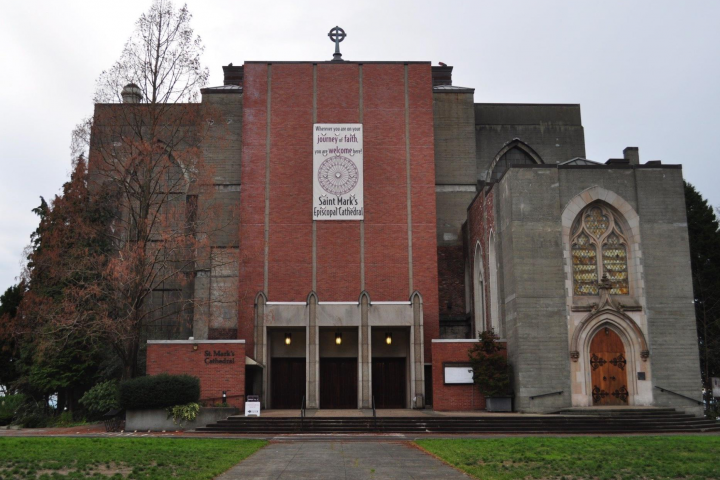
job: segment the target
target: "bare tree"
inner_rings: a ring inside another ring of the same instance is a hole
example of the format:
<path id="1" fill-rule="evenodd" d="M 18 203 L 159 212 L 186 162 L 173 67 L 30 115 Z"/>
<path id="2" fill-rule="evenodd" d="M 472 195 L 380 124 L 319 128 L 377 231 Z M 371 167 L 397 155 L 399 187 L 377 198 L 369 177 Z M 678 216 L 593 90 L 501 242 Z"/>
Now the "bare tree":
<path id="1" fill-rule="evenodd" d="M 208 308 L 210 302 L 233 298 L 233 294 L 194 296 L 197 273 L 209 273 L 214 269 L 232 269 L 237 260 L 223 249 L 215 248 L 217 238 L 232 236 L 233 213 L 215 199 L 214 173 L 203 157 L 203 140 L 210 135 L 215 143 L 222 141 L 225 122 L 219 121 L 220 113 L 197 102 L 200 87 L 206 84 L 209 72 L 201 66 L 202 43 L 190 26 L 191 15 L 185 6 L 177 10 L 170 1 L 156 0 L 148 12 L 137 21 L 135 32 L 126 44 L 119 60 L 99 77 L 95 97 L 95 115 L 76 127 L 71 146 L 73 155 L 89 151 L 88 183 L 91 193 L 113 199 L 113 215 L 105 234 L 110 238 L 113 254 L 103 263 L 101 280 L 85 308 L 93 313 L 79 326 L 89 337 L 111 343 L 123 363 L 125 377 L 136 376 L 141 343 L 151 328 L 163 325 L 176 330 L 176 336 L 187 333 L 198 308 Z M 60 316 L 56 322 L 58 329 L 71 327 L 71 319 Z"/>

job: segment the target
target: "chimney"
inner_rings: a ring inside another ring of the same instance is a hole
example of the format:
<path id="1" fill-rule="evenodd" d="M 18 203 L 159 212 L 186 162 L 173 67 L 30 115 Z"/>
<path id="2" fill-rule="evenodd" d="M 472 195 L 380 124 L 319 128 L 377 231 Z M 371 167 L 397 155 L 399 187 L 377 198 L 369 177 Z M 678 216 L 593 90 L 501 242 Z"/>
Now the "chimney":
<path id="1" fill-rule="evenodd" d="M 623 157 L 627 160 L 630 165 L 640 165 L 639 152 L 639 147 L 626 147 L 623 151 Z"/>
<path id="2" fill-rule="evenodd" d="M 243 86 L 244 66 L 234 66 L 231 62 L 228 66 L 223 66 L 224 77 L 224 81 L 223 85 L 232 85 Z"/>
<path id="3" fill-rule="evenodd" d="M 439 66 L 431 66 L 433 86 L 446 85 L 452 85 L 452 73 L 453 67 L 440 62 Z"/>
<path id="4" fill-rule="evenodd" d="M 139 87 L 135 83 L 130 83 L 125 86 L 122 90 L 121 95 L 123 99 L 123 103 L 139 103 L 142 101 L 143 97 L 142 93 Z"/>

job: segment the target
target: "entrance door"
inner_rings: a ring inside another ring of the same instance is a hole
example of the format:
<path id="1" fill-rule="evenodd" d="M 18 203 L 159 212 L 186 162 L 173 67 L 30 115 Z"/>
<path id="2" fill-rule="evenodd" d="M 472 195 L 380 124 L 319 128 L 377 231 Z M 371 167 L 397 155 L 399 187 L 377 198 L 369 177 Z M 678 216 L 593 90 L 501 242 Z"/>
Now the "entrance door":
<path id="1" fill-rule="evenodd" d="M 376 408 L 406 408 L 406 379 L 405 358 L 373 358 L 372 365 L 372 390 L 375 401 Z"/>
<path id="2" fill-rule="evenodd" d="M 271 407 L 275 409 L 297 409 L 301 408 L 302 398 L 305 395 L 306 381 L 305 358 L 273 358 L 271 364 Z"/>
<path id="3" fill-rule="evenodd" d="M 329 409 L 352 409 L 358 407 L 357 386 L 357 358 L 320 358 L 320 408 Z"/>
<path id="4" fill-rule="evenodd" d="M 627 363 L 623 344 L 619 336 L 611 329 L 607 327 L 597 332 L 590 345 L 590 362 L 592 382 L 592 395 L 594 405 L 627 405 L 629 393 L 627 387 L 627 374 L 626 369 Z"/>

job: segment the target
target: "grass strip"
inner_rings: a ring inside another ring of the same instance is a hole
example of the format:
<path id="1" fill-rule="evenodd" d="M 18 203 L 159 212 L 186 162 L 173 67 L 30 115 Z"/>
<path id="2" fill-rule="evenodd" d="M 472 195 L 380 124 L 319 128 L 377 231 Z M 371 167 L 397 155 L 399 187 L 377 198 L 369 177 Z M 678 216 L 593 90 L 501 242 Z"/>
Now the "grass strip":
<path id="1" fill-rule="evenodd" d="M 522 437 L 487 439 L 432 439 L 416 441 L 418 446 L 471 475 L 485 480 L 526 479 L 608 480 L 663 479 L 703 480 L 720 478 L 720 436 L 649 436 L 601 437 L 580 436 L 576 437 Z"/>
<path id="2" fill-rule="evenodd" d="M 261 440 L 189 439 L 157 438 L 26 438 L 0 438 L 0 480 L 37 480 L 98 478 L 109 479 L 148 479 L 209 480 L 222 473 L 267 444 Z"/>

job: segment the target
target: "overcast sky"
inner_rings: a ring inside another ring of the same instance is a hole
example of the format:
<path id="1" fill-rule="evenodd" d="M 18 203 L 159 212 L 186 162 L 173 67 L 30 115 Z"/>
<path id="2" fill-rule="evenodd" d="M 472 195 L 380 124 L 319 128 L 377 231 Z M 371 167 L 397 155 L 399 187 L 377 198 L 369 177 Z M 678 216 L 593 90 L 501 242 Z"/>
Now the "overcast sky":
<path id="1" fill-rule="evenodd" d="M 720 206 L 720 193 L 717 139 L 720 126 L 720 0 L 632 1 L 475 0 L 466 2 L 414 0 L 298 1 L 188 0 L 195 31 L 202 36 L 206 49 L 203 62 L 211 69 L 210 84 L 222 85 L 222 65 L 250 60 L 330 60 L 334 49 L 326 34 L 337 23 L 349 33 L 342 45 L 343 56 L 351 60 L 423 60 L 454 65 L 454 84 L 476 88 L 475 102 L 581 103 L 588 158 L 599 161 L 620 157 L 625 146 L 639 146 L 642 162 L 653 159 L 684 164 L 684 174 L 714 206 Z M 72 127 L 91 112 L 95 78 L 118 58 L 123 45 L 133 30 L 135 20 L 150 6 L 150 0 L 97 1 L 46 0 L 29 2 L 0 0 L 0 253 L 0 294 L 13 283 L 20 271 L 21 254 L 38 222 L 31 210 L 39 204 L 39 197 L 52 198 L 66 179 L 70 168 L 69 144 Z"/>

